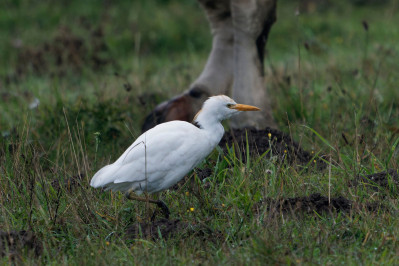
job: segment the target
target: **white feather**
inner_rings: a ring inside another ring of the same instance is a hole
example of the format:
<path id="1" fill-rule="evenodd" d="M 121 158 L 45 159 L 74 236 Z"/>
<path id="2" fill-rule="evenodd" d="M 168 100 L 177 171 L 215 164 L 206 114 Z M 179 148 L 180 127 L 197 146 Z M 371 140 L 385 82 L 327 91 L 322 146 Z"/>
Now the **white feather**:
<path id="1" fill-rule="evenodd" d="M 173 121 L 161 124 L 151 129 L 140 136 L 115 162 L 100 169 L 94 176 L 91 181 L 90 185 L 96 188 L 101 187 L 113 190 L 125 191 L 132 190 L 139 194 L 145 191 L 151 193 L 157 192 L 168 188 L 172 186 L 182 179 L 185 175 L 197 165 L 210 153 L 219 142 L 223 135 L 224 129 L 220 122 L 225 119 L 239 112 L 230 107 L 236 103 L 226 96 L 214 96 L 205 102 L 202 111 L 196 117 L 196 122 L 200 124 L 201 128 L 197 128 L 193 124 L 181 121 Z"/>

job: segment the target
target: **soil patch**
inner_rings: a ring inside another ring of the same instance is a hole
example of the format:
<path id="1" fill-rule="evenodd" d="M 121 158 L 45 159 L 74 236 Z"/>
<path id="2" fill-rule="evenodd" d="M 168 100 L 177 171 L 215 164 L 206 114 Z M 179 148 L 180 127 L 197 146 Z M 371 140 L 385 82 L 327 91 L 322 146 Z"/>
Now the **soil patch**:
<path id="1" fill-rule="evenodd" d="M 20 256 L 18 255 L 25 249 L 33 252 L 37 256 L 41 255 L 43 248 L 42 244 L 37 237 L 33 232 L 23 230 L 21 231 L 9 231 L 11 232 L 0 231 L 0 256 L 9 255 L 13 259 Z"/>
<path id="2" fill-rule="evenodd" d="M 253 128 L 248 128 L 244 129 L 233 129 L 228 132 L 226 132 L 219 144 L 225 153 L 229 153 L 227 147 L 231 147 L 234 144 L 236 144 L 235 148 L 236 156 L 245 161 L 246 159 L 246 150 L 248 145 L 250 155 L 261 155 L 268 151 L 269 151 L 270 155 L 277 156 L 280 162 L 285 162 L 292 164 L 306 165 L 309 163 L 320 170 L 326 168 L 326 163 L 320 159 L 316 158 L 313 154 L 301 148 L 302 147 L 288 135 L 278 130 L 269 128 L 262 130 L 257 130 Z M 248 144 L 246 140 L 248 137 Z"/>
<path id="3" fill-rule="evenodd" d="M 341 196 L 335 197 L 331 197 L 329 203 L 328 197 L 322 195 L 318 193 L 315 193 L 308 196 L 289 198 L 275 199 L 267 198 L 258 203 L 254 205 L 253 209 L 255 213 L 260 213 L 260 209 L 264 206 L 266 206 L 267 210 L 273 214 L 284 212 L 286 213 L 303 214 L 310 214 L 315 212 L 320 213 L 345 212 L 349 212 L 354 209 L 360 211 L 365 210 L 374 212 L 383 207 L 379 204 L 360 204 L 352 201 L 346 198 Z"/>
<path id="4" fill-rule="evenodd" d="M 204 225 L 190 223 L 179 220 L 160 219 L 160 220 L 152 222 L 147 222 L 137 223 L 127 228 L 126 233 L 126 240 L 141 239 L 148 239 L 157 240 L 161 238 L 166 239 L 173 237 L 179 236 L 183 238 L 196 237 L 202 238 L 208 241 L 215 241 L 223 239 L 222 232 L 216 232 L 210 228 Z"/>
<path id="5" fill-rule="evenodd" d="M 315 211 L 318 213 L 336 211 L 348 211 L 351 209 L 352 203 L 351 201 L 341 196 L 331 198 L 329 203 L 328 197 L 323 196 L 318 193 L 316 193 L 309 196 L 289 198 L 284 199 L 273 199 L 267 198 L 263 200 L 259 203 L 254 206 L 255 208 L 259 208 L 260 205 L 267 205 L 268 211 L 285 212 L 291 212 L 312 213 Z"/>
<path id="6" fill-rule="evenodd" d="M 203 169 L 196 169 L 196 172 L 198 177 L 201 181 L 208 177 L 212 175 L 213 172 L 211 168 L 205 168 Z"/>
<path id="7" fill-rule="evenodd" d="M 387 169 L 389 170 L 385 171 L 363 176 L 359 175 L 352 183 L 351 181 L 351 185 L 356 186 L 362 184 L 377 190 L 381 188 L 398 188 L 399 182 L 399 169 Z"/>
<path id="8" fill-rule="evenodd" d="M 77 36 L 71 31 L 69 27 L 60 27 L 55 37 L 51 40 L 39 46 L 35 47 L 20 45 L 15 74 L 6 78 L 6 82 L 10 82 L 27 73 L 32 72 L 36 74 L 42 74 L 47 73 L 52 75 L 61 76 L 70 71 L 80 72 L 85 66 L 95 70 L 100 70 L 106 65 L 113 62 L 108 54 L 108 47 L 105 41 L 102 28 L 88 29 L 85 38 Z"/>

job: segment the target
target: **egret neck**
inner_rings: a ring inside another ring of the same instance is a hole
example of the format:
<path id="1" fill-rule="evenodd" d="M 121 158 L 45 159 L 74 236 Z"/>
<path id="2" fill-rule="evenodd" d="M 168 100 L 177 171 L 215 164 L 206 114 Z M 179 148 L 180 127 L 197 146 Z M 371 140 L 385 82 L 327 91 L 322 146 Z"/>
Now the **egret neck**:
<path id="1" fill-rule="evenodd" d="M 210 142 L 215 146 L 218 144 L 223 136 L 224 132 L 224 128 L 221 122 L 224 118 L 219 115 L 212 110 L 206 109 L 205 110 L 201 109 L 197 114 L 194 119 L 193 123 L 197 125 L 199 128 L 199 130 L 203 131 L 207 136 Z"/>

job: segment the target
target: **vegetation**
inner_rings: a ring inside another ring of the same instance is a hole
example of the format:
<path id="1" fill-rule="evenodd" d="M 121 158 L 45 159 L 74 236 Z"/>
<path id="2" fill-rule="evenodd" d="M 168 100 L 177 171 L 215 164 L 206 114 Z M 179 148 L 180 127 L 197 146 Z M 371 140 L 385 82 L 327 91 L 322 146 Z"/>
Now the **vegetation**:
<path id="1" fill-rule="evenodd" d="M 274 114 L 281 130 L 289 134 L 305 148 L 317 155 L 328 154 L 327 169 L 318 171 L 312 165 L 296 166 L 279 161 L 270 152 L 243 162 L 232 152 L 227 155 L 217 148 L 178 190 L 170 190 L 159 194 L 172 210 L 172 219 L 178 219 L 186 225 L 169 237 L 134 239 L 126 233 L 131 226 L 148 219 L 152 212 L 144 203 L 130 202 L 121 194 L 100 191 L 89 187 L 90 178 L 102 166 L 116 159 L 139 134 L 143 120 L 156 104 L 186 89 L 202 70 L 210 49 L 211 39 L 206 19 L 195 0 L 153 0 L 127 1 L 56 1 L 6 0 L 0 3 L 0 111 L 0 232 L 26 230 L 34 233 L 43 249 L 38 256 L 29 247 L 17 252 L 0 250 L 0 263 L 93 264 L 242 264 L 251 262 L 277 264 L 398 264 L 399 236 L 397 180 L 388 176 L 388 186 L 349 185 L 359 176 L 380 172 L 391 168 L 398 169 L 399 115 L 399 29 L 398 5 L 396 1 L 341 1 L 328 5 L 309 4 L 302 6 L 298 16 L 296 1 L 279 1 L 278 19 L 269 37 L 266 62 L 267 85 L 272 99 Z M 271 204 L 260 204 L 261 200 L 305 196 L 314 193 L 335 197 L 342 196 L 356 203 L 357 207 L 347 212 L 271 212 Z M 198 177 L 198 171 L 211 168 L 211 175 L 202 182 Z"/>

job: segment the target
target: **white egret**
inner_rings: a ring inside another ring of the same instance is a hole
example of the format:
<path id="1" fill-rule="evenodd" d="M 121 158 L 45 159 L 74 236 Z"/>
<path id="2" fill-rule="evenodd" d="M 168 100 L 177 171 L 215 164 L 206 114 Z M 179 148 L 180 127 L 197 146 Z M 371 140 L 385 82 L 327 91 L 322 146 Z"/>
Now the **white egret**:
<path id="1" fill-rule="evenodd" d="M 261 109 L 253 106 L 240 104 L 224 95 L 210 97 L 204 104 L 193 120 L 194 124 L 182 121 L 171 121 L 159 125 L 142 134 L 115 162 L 100 169 L 92 179 L 90 185 L 95 188 L 100 187 L 117 191 L 125 192 L 126 196 L 130 199 L 153 203 L 157 204 L 163 211 L 166 217 L 170 215 L 167 207 L 162 201 L 143 198 L 136 196 L 144 192 L 153 193 L 165 190 L 176 184 L 191 170 L 209 155 L 222 138 L 224 131 L 221 121 L 229 118 L 241 111 L 257 111 Z"/>

